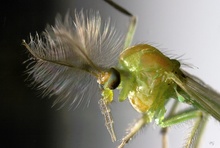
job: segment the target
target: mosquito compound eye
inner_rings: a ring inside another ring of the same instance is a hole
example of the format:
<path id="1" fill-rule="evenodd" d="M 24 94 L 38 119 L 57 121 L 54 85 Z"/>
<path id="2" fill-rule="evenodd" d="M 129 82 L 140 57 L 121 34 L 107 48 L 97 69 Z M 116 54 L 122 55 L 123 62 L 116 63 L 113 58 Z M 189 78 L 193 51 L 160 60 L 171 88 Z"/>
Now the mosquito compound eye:
<path id="1" fill-rule="evenodd" d="M 116 88 L 117 88 L 120 83 L 120 74 L 116 69 L 112 68 L 110 70 L 110 76 L 107 83 L 107 87 L 112 90 Z"/>

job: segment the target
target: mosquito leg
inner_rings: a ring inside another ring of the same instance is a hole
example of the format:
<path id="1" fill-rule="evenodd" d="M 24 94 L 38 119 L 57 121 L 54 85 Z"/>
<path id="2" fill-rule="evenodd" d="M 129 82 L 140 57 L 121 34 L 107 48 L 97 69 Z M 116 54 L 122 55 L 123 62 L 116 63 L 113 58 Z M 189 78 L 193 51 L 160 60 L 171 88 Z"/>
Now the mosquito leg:
<path id="1" fill-rule="evenodd" d="M 208 115 L 204 113 L 200 116 L 199 117 L 195 123 L 195 124 L 190 134 L 189 135 L 189 136 L 185 145 L 186 148 L 190 148 L 193 147 L 197 148 L 199 147 L 199 143 L 202 135 L 202 131 L 203 132 L 207 122 Z"/>
<path id="2" fill-rule="evenodd" d="M 137 18 L 133 15 L 127 10 L 117 4 L 111 0 L 103 0 L 105 1 L 117 10 L 123 14 L 128 16 L 130 17 L 130 21 L 127 34 L 126 35 L 124 46 L 124 50 L 125 49 L 131 45 L 135 31 L 137 22 Z"/>
<path id="3" fill-rule="evenodd" d="M 162 148 L 168 148 L 168 140 L 167 135 L 168 131 L 168 127 L 163 128 L 161 129 L 162 139 Z"/>
<path id="4" fill-rule="evenodd" d="M 164 128 L 168 127 L 175 124 L 181 123 L 188 120 L 193 119 L 195 118 L 196 120 L 195 124 L 190 135 L 189 136 L 185 145 L 186 148 L 195 147 L 196 144 L 196 147 L 199 143 L 200 137 L 201 139 L 201 134 L 205 126 L 207 115 L 207 114 L 199 110 L 195 109 L 189 109 L 191 110 L 186 110 L 175 115 L 168 117 L 159 123 L 160 126 Z"/>
<path id="5" fill-rule="evenodd" d="M 168 131 L 168 127 L 163 128 L 161 129 L 162 139 L 162 148 L 168 148 L 168 136 L 167 138 Z M 175 113 L 179 103 L 180 102 L 176 101 L 172 104 L 172 106 L 168 115 L 168 117 L 173 116 Z"/>
<path id="6" fill-rule="evenodd" d="M 117 147 L 119 148 L 123 148 L 132 138 L 136 133 L 148 123 L 150 122 L 150 120 L 147 115 L 143 115 L 140 119 L 138 119 L 134 125 L 130 128 L 128 134 L 123 138 L 121 144 Z"/>

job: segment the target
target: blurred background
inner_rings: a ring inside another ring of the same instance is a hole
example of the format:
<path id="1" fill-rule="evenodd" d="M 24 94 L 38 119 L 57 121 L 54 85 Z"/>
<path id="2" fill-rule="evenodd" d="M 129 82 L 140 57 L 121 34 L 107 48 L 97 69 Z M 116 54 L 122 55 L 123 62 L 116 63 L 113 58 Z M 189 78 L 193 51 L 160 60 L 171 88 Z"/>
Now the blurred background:
<path id="1" fill-rule="evenodd" d="M 0 148 L 7 148 L 17 147 L 28 148 L 112 148 L 118 145 L 126 130 L 140 115 L 133 110 L 128 101 L 121 103 L 117 102 L 117 95 L 114 102 L 111 107 L 115 123 L 116 134 L 119 141 L 113 144 L 104 124 L 104 120 L 99 109 L 98 102 L 99 98 L 91 98 L 91 102 L 89 108 L 79 108 L 73 111 L 65 108 L 58 110 L 56 108 L 51 108 L 53 99 L 41 98 L 40 93 L 30 88 L 25 80 L 26 79 L 24 62 L 28 57 L 26 50 L 21 44 L 22 39 L 28 39 L 29 35 L 42 32 L 47 24 L 54 25 L 54 19 L 57 13 L 64 15 L 69 10 L 75 10 L 88 9 L 99 10 L 104 19 L 110 17 L 117 30 L 121 33 L 125 33 L 129 22 L 129 18 L 120 13 L 101 0 L 65 0 L 61 1 L 57 0 L 20 0 L 16 1 L 9 0 L 1 2 L 0 17 L 0 97 L 1 101 L 0 116 Z M 187 68 L 186 70 L 202 79 L 208 84 L 220 92 L 220 64 L 219 60 L 220 50 L 220 1 L 216 0 L 211 1 L 201 0 L 192 0 L 179 1 L 171 0 L 162 2 L 158 0 L 120 0 L 117 2 L 138 17 L 138 22 L 137 31 L 134 37 L 133 44 L 142 43 L 149 43 L 168 53 L 174 57 L 179 57 L 183 62 L 192 64 L 194 68 Z M 161 143 L 160 128 L 154 124 L 150 124 L 137 135 L 125 148 L 142 148 L 146 147 L 151 148 L 161 148 Z M 201 142 L 201 148 L 220 148 L 220 123 L 210 117 L 210 119 Z M 192 125 L 190 121 L 186 123 L 172 127 L 169 131 L 169 144 L 171 148 L 182 147 Z"/>

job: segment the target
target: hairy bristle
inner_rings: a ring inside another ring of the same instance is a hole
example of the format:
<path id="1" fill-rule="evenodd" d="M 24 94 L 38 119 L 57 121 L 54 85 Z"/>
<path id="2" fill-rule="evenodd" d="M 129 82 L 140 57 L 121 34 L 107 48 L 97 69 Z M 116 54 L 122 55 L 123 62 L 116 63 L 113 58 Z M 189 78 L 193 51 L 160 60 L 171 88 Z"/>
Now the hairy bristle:
<path id="1" fill-rule="evenodd" d="M 35 37 L 30 36 L 30 42 L 28 45 L 24 40 L 24 44 L 31 54 L 32 56 L 29 61 L 30 64 L 28 73 L 32 78 L 32 84 L 43 91 L 43 96 L 56 96 L 56 100 L 54 101 L 54 105 L 58 103 L 63 104 L 60 106 L 78 106 L 84 98 L 88 102 L 93 94 L 98 91 L 98 86 L 96 82 L 96 78 L 91 75 L 96 76 L 101 70 L 109 68 L 113 66 L 116 66 L 118 57 L 122 49 L 123 40 L 122 36 L 117 35 L 115 29 L 110 25 L 110 21 L 103 22 L 98 12 L 91 11 L 82 12 L 75 12 L 73 16 L 67 13 L 63 21 L 60 15 L 57 16 L 54 26 L 48 26 L 40 37 L 37 33 Z"/>

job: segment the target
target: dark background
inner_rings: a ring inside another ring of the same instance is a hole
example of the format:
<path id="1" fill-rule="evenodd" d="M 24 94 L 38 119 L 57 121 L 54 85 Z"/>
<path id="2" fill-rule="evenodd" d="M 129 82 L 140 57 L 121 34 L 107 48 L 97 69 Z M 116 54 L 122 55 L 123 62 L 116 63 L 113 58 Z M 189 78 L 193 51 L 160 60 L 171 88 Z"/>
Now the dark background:
<path id="1" fill-rule="evenodd" d="M 0 65 L 1 69 L 0 76 L 0 97 L 1 101 L 0 116 L 0 147 L 4 148 L 15 147 L 31 147 L 36 148 L 45 147 L 54 147 L 56 141 L 52 132 L 55 127 L 51 122 L 57 119 L 58 124 L 62 124 L 62 121 L 59 121 L 60 113 L 50 108 L 51 104 L 51 101 L 47 99 L 42 100 L 34 90 L 30 89 L 25 81 L 26 77 L 25 72 L 25 64 L 22 63 L 28 58 L 25 48 L 21 44 L 23 39 L 27 39 L 30 33 L 41 32 L 44 28 L 46 24 L 52 22 L 56 13 L 62 9 L 59 5 L 55 5 L 56 1 L 52 0 L 32 0 L 34 1 L 25 0 L 15 1 L 10 0 L 1 2 L 0 17 Z"/>
<path id="2" fill-rule="evenodd" d="M 24 62 L 28 59 L 28 52 L 22 44 L 22 39 L 24 39 L 28 42 L 30 34 L 34 35 L 36 32 L 41 33 L 47 24 L 53 25 L 57 12 L 64 16 L 67 11 L 76 9 L 78 10 L 90 8 L 97 10 L 104 9 L 103 14 L 104 15 L 109 13 L 104 8 L 109 7 L 105 2 L 99 0 L 95 1 L 81 0 L 83 1 L 66 0 L 62 1 L 56 0 L 20 0 L 16 1 L 8 0 L 1 3 L 0 10 L 0 96 L 1 101 L 0 114 L 0 148 L 7 148 L 17 147 L 28 148 L 70 148 L 105 147 L 109 144 L 114 147 L 116 147 L 111 141 L 110 137 L 104 125 L 104 121 L 98 106 L 98 98 L 93 98 L 96 100 L 91 102 L 89 108 L 80 108 L 74 111 L 63 108 L 58 111 L 56 107 L 51 108 L 54 99 L 42 98 L 39 91 L 37 91 L 29 86 L 30 81 L 25 81 L 27 77 L 25 73 L 26 67 L 27 66 Z M 100 137 L 107 139 L 106 141 L 100 140 Z M 123 131 L 120 136 L 124 135 Z M 124 131 L 125 127 L 121 130 Z"/>
<path id="3" fill-rule="evenodd" d="M 7 148 L 17 147 L 30 148 L 39 148 L 66 147 L 64 146 L 60 146 L 60 142 L 65 136 L 61 134 L 69 131 L 68 127 L 67 129 L 66 120 L 62 120 L 62 114 L 67 110 L 59 111 L 55 109 L 51 109 L 52 100 L 45 99 L 41 99 L 39 93 L 29 87 L 28 86 L 28 82 L 24 82 L 27 76 L 24 71 L 26 65 L 22 63 L 28 58 L 28 54 L 26 54 L 26 49 L 21 44 L 23 39 L 28 39 L 30 33 L 41 32 L 43 31 L 47 23 L 52 24 L 54 23 L 54 19 L 57 13 L 65 13 L 67 10 L 66 5 L 67 1 L 63 1 L 59 5 L 59 1 L 49 0 L 25 0 L 15 1 L 9 0 L 2 2 L 1 0 L 0 19 L 0 68 L 1 66 L 0 75 L 0 97 L 1 101 L 0 116 L 0 148 Z"/>

